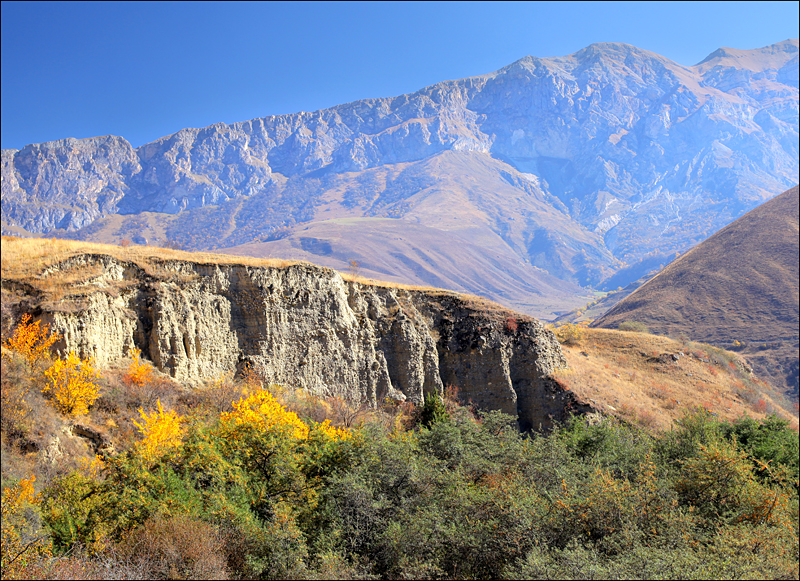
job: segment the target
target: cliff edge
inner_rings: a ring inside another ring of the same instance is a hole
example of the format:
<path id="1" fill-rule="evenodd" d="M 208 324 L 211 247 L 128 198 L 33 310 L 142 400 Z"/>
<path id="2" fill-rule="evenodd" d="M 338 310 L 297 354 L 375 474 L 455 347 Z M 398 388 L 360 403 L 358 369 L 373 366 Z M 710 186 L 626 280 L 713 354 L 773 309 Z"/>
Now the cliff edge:
<path id="1" fill-rule="evenodd" d="M 521 429 L 546 429 L 572 411 L 589 411 L 572 393 L 561 388 L 548 376 L 567 364 L 557 340 L 538 320 L 507 311 L 494 303 L 448 291 L 385 286 L 357 279 L 347 280 L 336 271 L 306 263 L 271 266 L 230 256 L 224 261 L 191 258 L 192 254 L 172 251 L 142 259 L 143 253 L 164 250 L 136 247 L 137 256 L 124 256 L 135 249 L 40 239 L 41 246 L 75 246 L 67 253 L 41 251 L 42 266 L 32 266 L 38 259 L 17 257 L 26 270 L 17 272 L 4 260 L 3 299 L 47 322 L 63 336 L 59 349 L 93 357 L 99 366 L 110 364 L 136 347 L 162 371 L 183 382 L 194 384 L 252 366 L 269 381 L 374 407 L 387 398 L 421 403 L 429 392 L 442 392 L 445 385 L 456 385 L 462 398 L 485 410 L 495 409 L 518 416 Z M 15 248 L 35 241 L 3 238 L 4 254 L 14 254 Z"/>

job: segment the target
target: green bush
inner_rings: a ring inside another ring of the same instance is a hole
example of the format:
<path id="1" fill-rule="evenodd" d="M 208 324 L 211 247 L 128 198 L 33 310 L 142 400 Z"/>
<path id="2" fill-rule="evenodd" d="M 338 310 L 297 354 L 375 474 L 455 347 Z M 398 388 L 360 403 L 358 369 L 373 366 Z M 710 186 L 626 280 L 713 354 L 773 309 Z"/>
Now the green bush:
<path id="1" fill-rule="evenodd" d="M 520 435 L 515 417 L 492 411 L 475 418 L 467 409 L 429 395 L 421 423 L 407 430 L 384 420 L 369 422 L 340 438 L 329 435 L 331 428 L 308 423 L 308 437 L 292 436 L 300 421 L 274 406 L 270 416 L 289 423 L 270 428 L 244 422 L 232 434 L 231 413 L 221 419 L 203 413 L 187 421 L 187 431 L 181 445 L 146 463 L 133 452 L 108 459 L 101 478 L 75 474 L 54 481 L 45 491 L 41 512 L 58 550 L 65 553 L 80 543 L 101 559 L 104 542 L 123 563 L 137 563 L 131 547 L 147 546 L 137 566 L 142 575 L 257 578 L 736 578 L 796 578 L 798 544 L 797 437 L 777 418 L 723 422 L 701 409 L 688 413 L 671 432 L 657 435 L 610 418 L 593 423 L 576 416 L 547 435 Z"/>
<path id="2" fill-rule="evenodd" d="M 432 392 L 425 395 L 425 397 L 420 416 L 420 422 L 423 427 L 430 427 L 438 423 L 445 422 L 449 419 L 446 407 L 443 399 L 438 392 Z"/>

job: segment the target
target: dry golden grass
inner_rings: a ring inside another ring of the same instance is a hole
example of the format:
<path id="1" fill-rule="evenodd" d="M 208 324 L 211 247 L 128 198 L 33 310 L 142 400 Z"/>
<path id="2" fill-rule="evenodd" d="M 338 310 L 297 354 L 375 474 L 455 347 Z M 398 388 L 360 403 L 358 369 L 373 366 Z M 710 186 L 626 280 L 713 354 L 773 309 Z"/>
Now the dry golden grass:
<path id="1" fill-rule="evenodd" d="M 582 337 L 561 345 L 569 367 L 553 374 L 561 384 L 601 411 L 659 430 L 667 430 L 688 408 L 703 407 L 725 419 L 735 419 L 745 414 L 762 419 L 771 411 L 788 420 L 793 428 L 797 430 L 798 420 L 776 404 L 771 395 L 769 386 L 745 370 L 746 364 L 739 355 L 704 344 L 678 341 L 651 334 L 600 329 L 583 329 Z M 678 361 L 660 357 L 663 353 L 678 355 Z"/>
<path id="2" fill-rule="evenodd" d="M 300 261 L 287 261 L 276 259 L 262 259 L 202 252 L 189 252 L 159 247 L 133 245 L 125 247 L 107 244 L 50 238 L 19 238 L 2 236 L 2 276 L 20 279 L 37 277 L 48 267 L 56 264 L 68 258 L 84 254 L 104 254 L 123 261 L 131 262 L 146 269 L 168 260 L 181 260 L 199 263 L 230 264 L 265 267 L 284 267 L 303 262 Z"/>
<path id="3" fill-rule="evenodd" d="M 348 272 L 337 271 L 345 281 L 358 283 L 362 285 L 424 293 L 431 296 L 444 297 L 451 297 L 462 302 L 464 306 L 478 312 L 491 316 L 498 316 L 505 317 L 512 316 L 524 320 L 533 320 L 533 317 L 515 312 L 500 304 L 485 297 L 434 287 L 414 285 L 368 278 Z"/>
<path id="4" fill-rule="evenodd" d="M 262 258 L 203 252 L 190 252 L 160 247 L 131 245 L 126 246 L 51 238 L 22 238 L 2 236 L 2 278 L 26 284 L 45 293 L 49 304 L 55 304 L 69 295 L 86 294 L 102 288 L 113 293 L 133 283 L 127 280 L 110 283 L 103 279 L 103 270 L 100 264 L 77 264 L 70 268 L 59 268 L 57 276 L 51 276 L 50 268 L 63 263 L 70 258 L 85 255 L 104 255 L 136 265 L 149 275 L 160 279 L 185 281 L 193 277 L 167 266 L 170 261 L 184 261 L 202 264 L 222 264 L 272 268 L 282 268 L 299 264 L 312 265 L 305 261 Z M 491 313 L 513 313 L 501 305 L 485 298 L 436 288 L 381 281 L 346 272 L 339 272 L 344 280 L 367 286 L 404 290 L 438 296 L 450 296 L 460 300 L 467 306 L 477 311 Z"/>
<path id="5" fill-rule="evenodd" d="M 737 347 L 758 366 L 760 375 L 797 402 L 797 362 L 800 322 L 798 315 L 800 304 L 800 249 L 798 245 L 800 190 L 796 186 L 752 210 L 673 261 L 654 277 L 616 305 L 592 324 L 596 327 L 616 328 L 625 322 L 642 322 L 653 332 L 675 337 L 686 336 L 726 348 Z"/>

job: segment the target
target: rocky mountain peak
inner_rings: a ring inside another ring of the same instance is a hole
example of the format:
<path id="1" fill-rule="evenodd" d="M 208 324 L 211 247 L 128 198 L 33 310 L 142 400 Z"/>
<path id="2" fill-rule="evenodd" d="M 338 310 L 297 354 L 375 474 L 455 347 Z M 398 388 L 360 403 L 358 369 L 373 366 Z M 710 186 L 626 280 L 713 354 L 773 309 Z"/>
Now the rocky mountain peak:
<path id="1" fill-rule="evenodd" d="M 696 67 L 684 67 L 654 53 L 621 43 L 597 43 L 566 57 L 525 57 L 494 73 L 437 84 L 394 98 L 367 99 L 320 110 L 182 130 L 133 150 L 123 138 L 107 137 L 26 146 L 23 150 L 2 152 L 2 231 L 54 232 L 112 241 L 116 230 L 97 221 L 113 214 L 159 213 L 163 224 L 155 230 L 194 249 L 277 242 L 275 235 L 292 236 L 296 226 L 343 218 L 413 220 L 415 225 L 478 240 L 524 270 L 534 266 L 571 284 L 598 285 L 613 271 L 641 261 L 648 254 L 682 251 L 766 199 L 798 183 L 798 137 L 797 40 L 750 51 L 720 50 Z M 420 284 L 439 285 L 430 262 L 412 269 Z M 355 249 L 342 247 L 338 258 L 345 268 Z M 296 248 L 334 248 L 316 243 L 301 243 L 297 233 Z M 528 281 L 542 276 L 536 270 L 520 276 Z M 478 288 L 459 283 L 459 291 L 480 292 Z"/>

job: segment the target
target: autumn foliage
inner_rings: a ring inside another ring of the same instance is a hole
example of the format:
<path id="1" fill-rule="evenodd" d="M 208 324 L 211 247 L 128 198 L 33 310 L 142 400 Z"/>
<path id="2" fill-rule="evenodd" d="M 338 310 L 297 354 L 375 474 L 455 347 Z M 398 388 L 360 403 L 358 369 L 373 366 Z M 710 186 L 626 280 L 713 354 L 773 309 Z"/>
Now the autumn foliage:
<path id="1" fill-rule="evenodd" d="M 66 415 L 84 415 L 88 413 L 88 408 L 99 398 L 99 389 L 98 384 L 99 374 L 95 369 L 93 359 L 85 360 L 80 359 L 74 352 L 70 352 L 65 360 L 60 359 L 44 372 L 48 382 L 42 391 L 51 395 L 54 405 L 60 412 Z"/>
<path id="2" fill-rule="evenodd" d="M 295 439 L 304 439 L 308 437 L 309 430 L 307 425 L 293 412 L 286 410 L 269 391 L 259 390 L 233 404 L 234 411 L 229 413 L 223 413 L 220 418 L 221 428 L 226 435 L 233 437 L 242 430 L 255 430 L 263 433 L 276 432 L 282 432 Z"/>
<path id="3" fill-rule="evenodd" d="M 30 511 L 37 511 L 40 500 L 34 491 L 35 475 L 29 478 L 20 480 L 17 484 L 4 488 L 2 492 L 2 539 L 0 553 L 1 575 L 3 579 L 16 577 L 31 563 L 43 557 L 48 557 L 51 553 L 49 539 L 43 534 L 32 529 L 30 520 L 26 518 L 26 513 Z"/>
<path id="4" fill-rule="evenodd" d="M 134 422 L 143 436 L 143 440 L 139 443 L 139 450 L 143 457 L 149 461 L 153 461 L 171 449 L 180 446 L 185 430 L 182 425 L 183 418 L 173 410 L 165 412 L 160 400 L 157 400 L 157 411 L 147 414 L 142 408 L 138 409 L 142 419 L 142 423 Z"/>
<path id="5" fill-rule="evenodd" d="M 207 406 L 202 391 L 139 409 L 136 439 L 123 448 L 77 463 L 77 469 L 53 476 L 36 496 L 32 478 L 3 491 L 3 578 L 582 578 L 796 578 L 798 571 L 798 439 L 779 418 L 724 422 L 699 409 L 688 414 L 669 432 L 652 432 L 608 418 L 592 422 L 576 417 L 545 435 L 521 436 L 514 417 L 498 412 L 477 413 L 448 398 L 429 397 L 401 423 L 388 411 L 365 410 L 357 428 L 320 420 L 313 398 L 247 378 L 224 380 L 237 389 L 219 391 L 236 396 L 224 408 Z"/>
<path id="6" fill-rule="evenodd" d="M 37 363 L 47 358 L 53 344 L 60 339 L 60 335 L 51 332 L 48 325 L 41 325 L 41 321 L 31 322 L 30 314 L 24 314 L 20 317 L 20 321 L 11 338 L 6 341 L 3 346 L 23 357 L 27 361 L 30 371 L 34 370 Z"/>
<path id="7" fill-rule="evenodd" d="M 124 379 L 127 382 L 138 387 L 142 387 L 152 380 L 153 367 L 143 362 L 140 358 L 141 350 L 137 348 L 133 348 L 130 353 L 132 360 Z"/>

